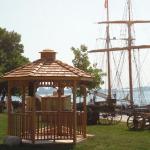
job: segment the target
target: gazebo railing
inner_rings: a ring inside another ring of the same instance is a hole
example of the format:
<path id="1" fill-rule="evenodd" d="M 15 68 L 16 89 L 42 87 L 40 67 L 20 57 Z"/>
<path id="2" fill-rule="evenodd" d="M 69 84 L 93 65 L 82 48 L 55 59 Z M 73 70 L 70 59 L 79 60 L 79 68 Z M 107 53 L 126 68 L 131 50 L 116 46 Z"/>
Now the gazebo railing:
<path id="1" fill-rule="evenodd" d="M 36 135 L 35 139 L 37 140 L 39 139 L 60 140 L 68 139 L 72 140 L 73 138 L 73 116 L 72 118 L 73 112 L 66 112 L 52 111 L 50 112 L 37 112 L 36 115 Z"/>
<path id="2" fill-rule="evenodd" d="M 12 135 L 18 136 L 22 138 L 22 139 L 26 139 L 31 140 L 32 138 L 32 117 L 31 113 L 11 113 L 10 117 L 11 119 L 10 118 L 10 123 L 9 134 Z"/>
<path id="3" fill-rule="evenodd" d="M 77 130 L 76 128 L 77 132 L 77 135 L 82 135 L 86 134 L 85 126 L 86 122 L 83 121 L 87 121 L 85 119 L 85 112 L 81 111 L 82 112 L 77 112 Z"/>
<path id="4" fill-rule="evenodd" d="M 34 135 L 34 140 L 73 140 L 74 128 L 74 117 L 73 111 L 37 111 L 39 112 L 35 112 L 35 124 L 34 122 L 35 128 L 35 132 L 33 130 L 34 128 L 32 122 L 33 124 L 33 117 L 32 112 L 18 113 L 11 113 L 11 125 L 9 131 L 10 135 L 13 135 L 21 137 L 22 139 L 33 140 L 33 132 L 35 133 Z M 77 112 L 77 123 L 76 134 L 79 135 L 84 135 L 85 131 L 84 118 L 84 112 Z"/>

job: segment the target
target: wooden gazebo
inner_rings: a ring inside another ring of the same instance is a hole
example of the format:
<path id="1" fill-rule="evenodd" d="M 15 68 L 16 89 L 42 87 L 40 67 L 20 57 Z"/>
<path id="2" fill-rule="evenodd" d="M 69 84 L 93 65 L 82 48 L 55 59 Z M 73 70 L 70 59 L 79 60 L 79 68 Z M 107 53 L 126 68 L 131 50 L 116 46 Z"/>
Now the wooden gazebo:
<path id="1" fill-rule="evenodd" d="M 18 68 L 9 72 L 4 75 L 4 79 L 8 82 L 8 135 L 12 135 L 21 137 L 21 139 L 33 141 L 31 142 L 34 143 L 39 140 L 48 140 L 52 141 L 61 140 L 72 140 L 75 144 L 78 136 L 85 138 L 86 136 L 86 86 L 92 79 L 90 75 L 78 69 L 55 59 L 56 57 L 56 52 L 49 50 L 43 50 L 41 53 L 41 58 L 35 61 L 24 66 Z M 49 101 L 50 95 L 47 99 L 42 109 L 36 110 L 36 92 L 38 87 L 57 87 L 57 96 L 53 99 L 58 102 L 54 109 L 48 109 L 52 107 L 44 107 L 51 104 L 46 102 Z M 11 97 L 13 88 L 17 88 L 20 90 L 22 97 L 22 106 L 20 112 L 13 112 L 11 105 L 12 101 Z M 83 111 L 77 111 L 76 106 L 76 94 L 77 88 L 81 88 L 83 92 Z M 67 110 L 65 108 L 65 98 L 63 91 L 65 87 L 70 87 L 72 90 L 72 97 L 71 104 Z M 27 101 L 27 100 L 30 96 L 30 110 Z"/>

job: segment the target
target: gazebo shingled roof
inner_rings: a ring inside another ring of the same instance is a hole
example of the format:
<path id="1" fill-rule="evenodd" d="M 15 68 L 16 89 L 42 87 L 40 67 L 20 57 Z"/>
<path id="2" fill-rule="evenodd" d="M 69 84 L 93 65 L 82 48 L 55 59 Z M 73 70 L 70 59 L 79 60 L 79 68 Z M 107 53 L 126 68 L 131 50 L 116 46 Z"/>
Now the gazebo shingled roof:
<path id="1" fill-rule="evenodd" d="M 65 77 L 65 80 L 91 80 L 91 75 L 77 68 L 71 66 L 61 61 L 55 59 L 57 53 L 51 50 L 44 50 L 41 52 L 41 58 L 31 63 L 27 64 L 23 66 L 13 70 L 9 72 L 4 75 L 4 79 L 11 80 L 16 80 L 17 78 L 27 80 L 33 79 L 34 78 L 39 79 L 43 78 L 48 79 L 46 78 L 57 79 L 64 79 Z"/>

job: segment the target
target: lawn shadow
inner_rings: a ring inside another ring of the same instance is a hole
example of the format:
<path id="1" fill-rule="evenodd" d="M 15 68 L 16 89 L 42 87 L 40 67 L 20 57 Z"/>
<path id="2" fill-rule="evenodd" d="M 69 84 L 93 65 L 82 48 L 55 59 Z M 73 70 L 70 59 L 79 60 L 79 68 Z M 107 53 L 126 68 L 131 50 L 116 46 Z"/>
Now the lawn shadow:
<path id="1" fill-rule="evenodd" d="M 75 145 L 71 143 L 69 144 L 33 144 L 35 145 L 31 144 L 22 144 L 18 146 L 11 146 L 3 145 L 5 144 L 0 145 L 0 149 L 3 150 L 73 150 L 73 149 Z"/>

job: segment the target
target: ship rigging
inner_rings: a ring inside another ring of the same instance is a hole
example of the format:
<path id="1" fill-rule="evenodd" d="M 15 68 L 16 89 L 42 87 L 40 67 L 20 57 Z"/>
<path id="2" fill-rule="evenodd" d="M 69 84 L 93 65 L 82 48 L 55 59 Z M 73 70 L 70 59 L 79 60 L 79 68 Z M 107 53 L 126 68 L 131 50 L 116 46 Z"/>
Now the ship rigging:
<path id="1" fill-rule="evenodd" d="M 107 101 L 111 101 L 112 97 L 112 88 L 111 69 L 111 52 L 122 51 L 127 51 L 128 55 L 128 70 L 129 88 L 129 100 L 132 108 L 134 104 L 133 91 L 133 75 L 132 60 L 134 56 L 132 56 L 132 51 L 136 50 L 149 49 L 150 47 L 150 45 L 135 45 L 133 41 L 135 40 L 133 34 L 132 36 L 132 31 L 134 24 L 141 24 L 150 23 L 150 20 L 133 20 L 131 15 L 132 9 L 132 5 L 131 0 L 127 0 L 126 2 L 127 10 L 127 15 L 128 13 L 127 19 L 121 20 L 110 20 L 109 5 L 109 0 L 105 0 L 106 16 L 106 21 L 97 22 L 97 24 L 104 25 L 106 26 L 106 37 L 104 38 L 106 43 L 105 44 L 105 48 L 90 50 L 89 53 L 99 53 L 106 52 L 107 62 L 107 72 L 108 82 L 107 89 L 108 87 Z M 111 42 L 111 40 L 115 40 L 116 38 L 111 39 L 110 36 L 110 26 L 113 25 L 122 25 L 122 24 L 126 26 L 127 32 L 127 36 L 126 38 L 122 38 L 121 40 L 125 40 L 127 41 L 125 46 L 119 47 L 112 47 Z"/>

